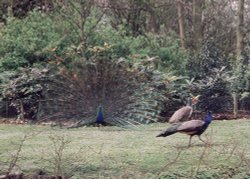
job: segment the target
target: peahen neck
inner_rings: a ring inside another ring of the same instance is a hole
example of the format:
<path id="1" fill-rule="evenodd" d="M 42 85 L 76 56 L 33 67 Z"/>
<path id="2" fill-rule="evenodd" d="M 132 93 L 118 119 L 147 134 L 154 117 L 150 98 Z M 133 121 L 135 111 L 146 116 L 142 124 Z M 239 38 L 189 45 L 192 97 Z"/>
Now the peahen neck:
<path id="1" fill-rule="evenodd" d="M 188 98 L 187 101 L 187 105 L 185 106 L 191 106 L 192 108 L 192 102 L 191 98 Z"/>

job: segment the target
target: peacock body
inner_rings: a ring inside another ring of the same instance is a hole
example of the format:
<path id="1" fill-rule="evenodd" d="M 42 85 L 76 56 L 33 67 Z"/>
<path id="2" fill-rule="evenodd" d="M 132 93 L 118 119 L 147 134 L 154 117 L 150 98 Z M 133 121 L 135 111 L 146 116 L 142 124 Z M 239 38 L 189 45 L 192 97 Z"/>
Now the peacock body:
<path id="1" fill-rule="evenodd" d="M 176 133 L 182 133 L 186 134 L 190 136 L 189 145 L 190 147 L 192 137 L 195 135 L 197 135 L 201 141 L 203 141 L 200 137 L 203 132 L 207 129 L 209 125 L 212 121 L 212 113 L 209 111 L 205 117 L 205 119 L 203 120 L 192 120 L 180 123 L 177 123 L 168 128 L 162 132 L 158 135 L 155 137 L 166 137 L 172 135 Z"/>

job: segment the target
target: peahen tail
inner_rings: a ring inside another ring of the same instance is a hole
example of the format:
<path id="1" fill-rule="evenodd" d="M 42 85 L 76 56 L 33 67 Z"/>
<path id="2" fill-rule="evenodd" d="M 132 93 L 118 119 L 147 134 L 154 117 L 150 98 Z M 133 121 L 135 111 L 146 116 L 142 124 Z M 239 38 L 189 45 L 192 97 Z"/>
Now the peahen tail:
<path id="1" fill-rule="evenodd" d="M 178 124 L 174 125 L 168 128 L 164 131 L 157 135 L 156 137 L 165 137 L 176 133 L 178 128 L 181 124 Z"/>

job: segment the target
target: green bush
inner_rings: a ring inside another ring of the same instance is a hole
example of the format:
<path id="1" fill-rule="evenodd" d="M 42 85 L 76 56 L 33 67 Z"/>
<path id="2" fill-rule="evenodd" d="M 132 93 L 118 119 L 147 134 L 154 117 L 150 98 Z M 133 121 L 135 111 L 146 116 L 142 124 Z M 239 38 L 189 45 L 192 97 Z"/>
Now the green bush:
<path id="1" fill-rule="evenodd" d="M 217 68 L 219 69 L 224 66 L 229 66 L 229 64 L 225 58 L 224 59 L 223 53 L 219 51 L 219 50 L 213 42 L 208 40 L 203 43 L 197 54 L 192 55 L 189 60 L 188 64 L 188 68 L 189 74 L 190 76 L 196 79 L 203 79 L 208 76 L 211 75 L 212 71 L 210 70 Z"/>
<path id="2" fill-rule="evenodd" d="M 241 93 L 240 94 L 240 105 L 241 109 L 249 110 L 250 108 L 250 65 L 246 70 L 246 72 L 244 76 L 244 79 L 242 79 L 244 88 L 243 88 Z"/>
<path id="3" fill-rule="evenodd" d="M 155 70 L 151 73 L 150 69 L 157 66 L 157 70 L 166 71 L 174 71 L 177 76 L 185 74 L 185 67 L 187 60 L 187 53 L 180 48 L 178 40 L 174 34 L 165 34 L 157 35 L 149 33 L 145 35 L 139 35 L 135 37 L 126 35 L 125 27 L 120 26 L 116 29 L 112 27 L 107 17 L 103 17 L 99 22 L 99 13 L 98 9 L 93 8 L 88 16 L 84 20 L 79 17 L 79 14 L 73 12 L 74 16 L 70 16 L 71 11 L 63 15 L 58 12 L 51 12 L 47 14 L 37 11 L 33 11 L 26 17 L 22 19 L 9 18 L 7 24 L 0 33 L 0 74 L 4 71 L 17 71 L 18 68 L 23 67 L 28 69 L 38 66 L 49 65 L 49 61 L 56 65 L 49 66 L 66 68 L 77 73 L 75 67 L 77 63 L 81 64 L 85 61 L 92 62 L 91 59 L 96 59 L 97 53 L 106 64 L 105 60 L 113 60 L 111 66 L 120 63 L 121 57 L 129 60 L 125 63 L 131 64 L 130 67 L 134 65 L 139 68 L 133 72 L 140 71 L 145 74 L 150 70 L 149 76 L 157 76 L 158 71 Z M 25 104 L 28 108 L 35 103 L 37 99 L 25 97 Z M 20 86 L 20 91 L 26 89 L 26 86 L 33 86 L 25 83 L 26 79 L 19 78 L 26 85 Z M 82 20 L 85 27 L 78 27 Z M 79 72 L 83 71 L 83 68 L 78 68 Z M 13 93 L 18 94 L 15 90 Z M 157 81 L 157 78 L 152 81 Z M 86 65 L 93 65 L 94 63 Z"/>
<path id="4" fill-rule="evenodd" d="M 106 43 L 112 46 L 110 52 L 115 58 L 119 57 L 143 59 L 146 56 L 160 56 L 161 66 L 162 71 L 167 68 L 172 70 L 177 69 L 176 72 L 183 74 L 185 68 L 187 56 L 185 52 L 180 49 L 178 39 L 173 35 L 169 35 L 165 34 L 161 35 L 148 34 L 135 37 L 126 35 L 125 27 L 120 26 L 118 29 L 114 29 L 106 16 L 99 21 L 96 19 L 99 17 L 98 10 L 99 9 L 93 8 L 90 14 L 86 19 L 84 25 L 84 29 L 80 29 L 76 24 L 73 28 L 72 23 L 81 19 L 77 15 L 66 20 L 59 15 L 61 13 L 53 12 L 51 16 L 38 11 L 33 11 L 25 18 L 21 19 L 9 18 L 6 25 L 2 30 L 0 34 L 0 67 L 2 70 L 14 70 L 20 67 L 32 66 L 35 63 L 41 63 L 51 57 L 52 53 L 50 50 L 56 47 L 56 51 L 52 52 L 73 60 L 75 55 L 65 56 L 66 52 L 65 50 L 72 46 L 81 51 L 76 58 L 82 57 L 91 58 L 91 53 L 89 53 L 89 48 L 96 46 L 102 46 Z M 81 36 L 85 36 L 84 42 L 79 37 Z M 82 44 L 84 48 L 80 49 Z M 79 35 L 82 33 L 86 33 L 83 35 Z"/>
<path id="5" fill-rule="evenodd" d="M 160 60 L 159 69 L 163 71 L 170 71 L 174 72 L 178 75 L 186 75 L 186 70 L 185 70 L 188 57 L 188 53 L 187 53 L 182 49 L 180 48 L 178 39 L 175 35 L 171 34 L 163 34 L 157 35 L 148 33 L 146 36 L 140 36 L 135 39 L 133 39 L 133 41 L 130 46 L 132 52 L 142 54 L 148 56 L 155 56 L 159 57 Z"/>
<path id="6" fill-rule="evenodd" d="M 167 71 L 175 71 L 178 75 L 182 75 L 186 74 L 186 68 L 188 57 L 188 53 L 180 48 L 178 38 L 173 34 L 162 34 L 158 35 L 150 33 L 143 35 L 139 35 L 135 37 L 126 35 L 125 27 L 121 26 L 117 29 L 112 28 L 109 21 L 105 20 L 100 22 L 97 27 L 95 31 L 89 34 L 88 41 L 88 47 L 97 46 L 103 46 L 104 43 L 110 44 L 112 46 L 111 50 L 112 56 L 117 57 L 123 57 L 127 58 L 131 60 L 141 60 L 148 56 L 151 57 L 159 57 L 160 61 L 159 68 L 160 66 L 160 70 Z"/>
<path id="7" fill-rule="evenodd" d="M 24 67 L 29 66 L 37 62 L 41 63 L 47 59 L 50 55 L 50 49 L 56 46 L 60 39 L 60 35 L 56 32 L 56 28 L 53 21 L 46 15 L 38 11 L 32 11 L 27 18 L 21 19 L 9 18 L 6 26 L 2 30 L 0 34 L 0 70 L 14 70 L 20 67 Z"/>
<path id="8" fill-rule="evenodd" d="M 214 111 L 212 112 L 217 112 L 223 110 L 232 108 L 231 107 L 232 101 L 230 87 L 231 84 L 234 79 L 230 74 L 230 72 L 226 71 L 225 67 L 220 68 L 222 69 L 211 69 L 210 74 L 210 75 L 205 78 L 201 80 L 199 80 L 200 86 L 196 86 L 200 89 L 197 90 L 200 92 L 197 92 L 201 95 L 199 104 L 197 105 L 203 110 L 208 108 L 208 109 Z"/>

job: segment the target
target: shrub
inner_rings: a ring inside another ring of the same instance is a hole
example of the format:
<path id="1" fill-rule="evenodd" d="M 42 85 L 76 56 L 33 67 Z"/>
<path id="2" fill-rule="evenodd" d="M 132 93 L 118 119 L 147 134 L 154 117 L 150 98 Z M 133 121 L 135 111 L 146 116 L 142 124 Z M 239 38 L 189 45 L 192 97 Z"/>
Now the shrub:
<path id="1" fill-rule="evenodd" d="M 121 26 L 117 29 L 112 28 L 108 20 L 105 19 L 99 23 L 97 27 L 95 32 L 89 34 L 88 40 L 88 46 L 92 47 L 95 46 L 103 46 L 104 43 L 110 44 L 112 47 L 112 56 L 116 57 L 124 57 L 134 61 L 145 59 L 145 57 L 159 57 L 159 69 L 163 71 L 175 71 L 176 74 L 181 75 L 187 74 L 185 69 L 187 64 L 188 54 L 187 52 L 180 48 L 178 38 L 173 34 L 165 34 L 165 33 L 158 35 L 150 33 L 143 35 L 139 35 L 135 37 L 126 35 L 125 27 Z"/>
<path id="2" fill-rule="evenodd" d="M 230 109 L 231 107 L 231 99 L 232 101 L 231 95 L 230 86 L 234 78 L 230 75 L 230 72 L 226 71 L 225 67 L 223 67 L 219 69 L 216 68 L 211 70 L 211 74 L 207 77 L 201 80 L 199 80 L 197 88 L 198 92 L 201 96 L 200 98 L 200 102 L 198 104 L 201 109 L 208 109 L 217 112 L 224 109 Z"/>
<path id="3" fill-rule="evenodd" d="M 185 74 L 185 67 L 187 59 L 187 54 L 179 48 L 179 44 L 177 38 L 172 34 L 170 38 L 167 34 L 158 35 L 148 34 L 134 37 L 126 35 L 126 32 L 122 26 L 117 29 L 112 28 L 108 20 L 104 16 L 100 22 L 96 17 L 99 17 L 97 9 L 91 9 L 91 13 L 84 19 L 79 18 L 79 14 L 70 18 L 73 22 L 63 21 L 59 13 L 53 12 L 51 17 L 46 14 L 36 11 L 31 12 L 26 18 L 20 20 L 13 18 L 9 18 L 7 26 L 3 28 L 0 37 L 0 72 L 6 70 L 16 70 L 20 67 L 31 68 L 38 64 L 44 64 L 48 67 L 50 63 L 56 64 L 55 66 L 64 68 L 75 73 L 82 73 L 82 81 L 74 81 L 82 85 L 90 83 L 92 79 L 95 82 L 96 73 L 95 68 L 97 68 L 98 75 L 102 74 L 103 70 L 108 70 L 106 75 L 110 75 L 116 80 L 115 86 L 119 79 L 129 80 L 122 74 L 125 73 L 129 78 L 136 79 L 133 77 L 137 75 L 144 78 L 141 84 L 135 84 L 134 87 L 136 92 L 142 102 L 144 99 L 143 95 L 146 91 L 136 91 L 139 86 L 150 89 L 150 84 L 159 81 L 163 81 L 163 74 L 157 70 L 166 71 L 175 71 L 176 75 Z M 28 117 L 35 118 L 37 103 L 37 96 L 41 98 L 42 87 L 38 89 L 39 94 L 32 90 L 31 91 L 35 93 L 26 93 L 27 88 L 31 88 L 36 89 L 37 85 L 41 85 L 38 80 L 32 79 L 32 73 L 28 72 L 23 74 L 13 81 L 15 91 L 10 92 L 16 97 L 11 101 L 15 101 L 19 112 L 23 105 L 18 102 L 19 97 L 25 101 L 24 108 L 33 109 L 29 106 L 35 106 Z M 149 99 L 155 102 L 156 94 L 161 94 L 164 90 L 154 86 L 158 92 L 151 91 L 147 93 Z M 73 28 L 70 24 L 82 20 L 83 27 L 78 27 L 75 23 Z M 132 85 L 132 82 L 124 82 L 124 85 Z M 99 87 L 95 84 L 89 87 L 94 88 Z M 66 14 L 66 18 L 70 16 L 71 11 Z M 129 71 L 130 67 L 134 67 L 133 71 Z M 33 81 L 32 84 L 26 82 L 28 80 Z M 66 89 L 69 82 L 65 81 Z M 121 60 L 120 56 L 128 60 Z M 126 65 L 121 67 L 120 62 Z M 62 7 L 63 11 L 68 8 Z M 73 97 L 77 98 L 76 92 Z M 128 90 L 123 93 L 127 95 Z M 82 95 L 82 91 L 77 92 Z M 87 75 L 83 74 L 86 70 Z M 110 88 L 111 91 L 116 88 Z M 81 39 L 77 39 L 80 35 Z M 121 87 L 122 90 L 127 89 Z M 117 94 L 121 93 L 117 90 Z M 112 74 L 117 72 L 117 75 Z M 98 53 L 98 60 L 96 55 Z M 78 11 L 73 8 L 72 10 Z"/>
<path id="4" fill-rule="evenodd" d="M 48 70 L 46 69 L 31 68 L 31 69 L 28 68 L 24 69 L 18 70 L 18 74 L 16 78 L 12 79 L 10 83 L 5 85 L 2 90 L 2 97 L 4 101 L 6 101 L 10 102 L 10 106 L 12 106 L 16 111 L 21 119 L 27 118 L 30 119 L 36 119 L 37 112 L 39 108 L 39 101 L 43 98 L 45 86 L 46 86 L 45 82 L 47 82 L 49 77 L 49 75 L 47 75 Z"/>
<path id="5" fill-rule="evenodd" d="M 208 76 L 212 73 L 211 69 L 219 68 L 217 69 L 219 69 L 224 66 L 229 66 L 222 54 L 218 49 L 215 44 L 208 40 L 209 41 L 205 41 L 200 49 L 197 54 L 195 54 L 189 58 L 188 67 L 189 74 L 190 76 L 196 79 L 203 79 Z"/>
<path id="6" fill-rule="evenodd" d="M 47 15 L 42 13 L 38 11 L 32 11 L 27 18 L 21 19 L 9 18 L 6 26 L 2 30 L 0 36 L 0 71 L 9 70 L 14 70 L 20 67 L 24 67 L 29 66 L 37 62 L 41 63 L 45 61 L 50 55 L 50 49 L 56 46 L 60 41 L 60 35 L 56 32 L 56 28 L 53 22 Z"/>

